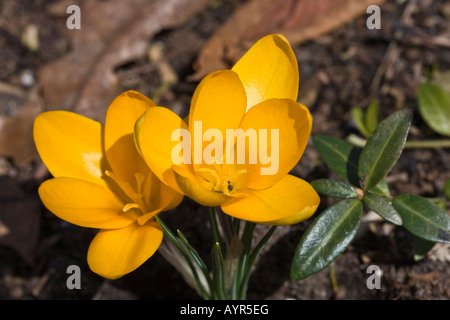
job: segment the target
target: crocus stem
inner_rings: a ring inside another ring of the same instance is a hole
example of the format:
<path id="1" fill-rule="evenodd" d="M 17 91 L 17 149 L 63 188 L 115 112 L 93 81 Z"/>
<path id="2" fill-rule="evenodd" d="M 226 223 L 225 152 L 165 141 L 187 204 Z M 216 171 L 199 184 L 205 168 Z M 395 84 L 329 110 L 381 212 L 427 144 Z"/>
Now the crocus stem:
<path id="1" fill-rule="evenodd" d="M 219 243 L 216 243 L 212 250 L 212 267 L 213 281 L 216 293 L 219 299 L 223 300 L 227 299 L 227 295 L 225 285 L 224 265 L 224 261 L 221 249 Z"/>
<path id="2" fill-rule="evenodd" d="M 272 235 L 276 228 L 276 226 L 272 226 L 265 235 L 259 242 L 255 247 L 249 256 L 245 271 L 244 272 L 244 276 L 241 281 L 241 298 L 245 298 L 249 279 L 250 278 L 251 270 L 257 259 L 259 255 L 263 249 L 265 245 Z"/>
<path id="3" fill-rule="evenodd" d="M 252 244 L 253 234 L 256 224 L 252 222 L 246 221 L 241 240 L 243 248 L 238 263 L 234 277 L 233 282 L 231 293 L 233 299 L 245 299 L 246 291 L 247 283 L 246 285 L 247 273 L 250 268 L 248 266 L 250 253 Z"/>
<path id="4" fill-rule="evenodd" d="M 220 212 L 220 208 L 216 208 L 215 212 L 216 211 L 219 217 L 220 224 L 222 228 L 224 240 L 225 240 L 228 248 L 231 243 L 232 239 L 235 232 L 233 223 L 232 219 L 229 215 L 225 214 L 221 211 Z"/>
<path id="5" fill-rule="evenodd" d="M 193 263 L 192 249 L 189 253 L 190 246 L 187 250 L 185 244 L 180 239 L 176 237 L 170 229 L 157 214 L 156 219 L 164 234 L 179 251 L 184 258 L 189 267 L 194 280 L 197 285 L 194 289 L 196 289 L 198 293 L 200 293 L 205 300 L 213 299 L 215 298 L 212 294 L 212 289 L 211 280 L 203 262 L 199 263 L 198 256 L 194 256 L 196 264 Z M 188 284 L 192 284 L 194 281 L 187 281 Z M 209 288 L 206 288 L 206 282 L 209 286 Z M 169 259 L 168 262 L 172 262 Z M 203 273 L 199 273 L 200 270 Z"/>
<path id="6" fill-rule="evenodd" d="M 222 244 L 222 240 L 220 234 L 218 226 L 216 214 L 214 208 L 215 207 L 209 207 L 209 219 L 211 231 L 212 241 L 214 246 L 217 243 Z"/>

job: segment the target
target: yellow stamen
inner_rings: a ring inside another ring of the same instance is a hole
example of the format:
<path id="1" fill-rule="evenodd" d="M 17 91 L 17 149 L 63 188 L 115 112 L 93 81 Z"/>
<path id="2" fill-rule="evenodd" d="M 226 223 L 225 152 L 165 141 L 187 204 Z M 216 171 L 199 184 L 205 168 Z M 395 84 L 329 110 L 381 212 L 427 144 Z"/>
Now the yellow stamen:
<path id="1" fill-rule="evenodd" d="M 230 172 L 224 167 L 222 165 L 214 167 L 216 169 L 205 168 L 201 168 L 197 171 L 200 173 L 206 173 L 210 175 L 214 179 L 206 179 L 204 176 L 200 175 L 204 180 L 208 182 L 207 189 L 228 195 L 237 191 L 235 187 L 234 180 L 235 182 L 236 177 L 247 172 L 247 170 L 243 169 Z"/>
<path id="2" fill-rule="evenodd" d="M 140 206 L 138 204 L 134 203 L 127 203 L 122 209 L 123 212 L 126 212 L 133 208 L 140 208 Z"/>

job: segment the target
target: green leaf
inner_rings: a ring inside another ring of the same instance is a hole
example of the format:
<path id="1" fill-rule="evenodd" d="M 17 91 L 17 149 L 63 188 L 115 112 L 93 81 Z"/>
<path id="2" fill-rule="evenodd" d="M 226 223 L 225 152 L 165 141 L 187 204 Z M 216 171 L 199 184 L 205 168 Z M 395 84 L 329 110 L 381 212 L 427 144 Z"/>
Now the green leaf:
<path id="1" fill-rule="evenodd" d="M 323 212 L 319 216 L 306 231 L 296 249 L 291 267 L 290 275 L 295 282 L 304 279 L 328 266 L 333 260 L 345 250 L 355 235 L 359 226 L 362 214 L 362 202 L 356 199 L 346 199 L 339 202 L 328 208 Z"/>
<path id="2" fill-rule="evenodd" d="M 224 263 L 223 256 L 221 251 L 220 244 L 216 242 L 212 250 L 212 272 L 215 289 L 218 295 L 219 299 L 226 299 L 224 271 Z"/>
<path id="3" fill-rule="evenodd" d="M 351 114 L 357 128 L 360 132 L 361 134 L 367 138 L 371 135 L 371 133 L 366 126 L 364 114 L 364 110 L 355 107 L 351 109 Z"/>
<path id="4" fill-rule="evenodd" d="M 365 117 L 364 122 L 365 120 L 365 125 L 370 134 L 372 134 L 375 130 L 378 125 L 379 121 L 379 105 L 378 100 L 374 99 L 370 104 L 367 109 L 365 113 Z"/>
<path id="5" fill-rule="evenodd" d="M 393 205 L 402 218 L 404 227 L 412 233 L 417 236 L 430 241 L 450 243 L 449 221 L 449 217 L 446 212 L 427 199 L 417 195 L 409 194 L 405 194 L 394 197 Z"/>
<path id="6" fill-rule="evenodd" d="M 388 185 L 387 184 L 385 180 L 381 180 L 376 186 L 369 190 L 369 193 L 380 195 L 380 196 L 391 197 L 391 196 Z"/>
<path id="7" fill-rule="evenodd" d="M 356 191 L 354 187 L 344 182 L 335 180 L 327 179 L 319 179 L 311 182 L 311 184 L 316 191 L 321 194 L 338 198 L 356 198 L 360 195 Z"/>
<path id="8" fill-rule="evenodd" d="M 397 212 L 390 202 L 383 197 L 375 194 L 367 194 L 363 199 L 364 204 L 371 210 L 379 215 L 386 220 L 396 225 L 402 225 L 402 221 L 401 217 Z"/>
<path id="9" fill-rule="evenodd" d="M 363 182 L 364 191 L 370 190 L 377 185 L 394 166 L 398 159 L 404 146 L 411 122 L 412 115 L 412 111 L 408 109 L 404 109 L 394 113 L 382 121 L 368 140 L 361 153 L 358 163 L 358 175 Z"/>
<path id="10" fill-rule="evenodd" d="M 450 94 L 448 93 L 441 87 L 430 83 L 420 83 L 418 90 L 418 101 L 420 114 L 429 127 L 441 135 L 450 136 Z"/>
<path id="11" fill-rule="evenodd" d="M 363 136 L 367 138 L 373 133 L 376 128 L 378 124 L 378 120 L 379 108 L 378 100 L 374 99 L 369 105 L 365 111 L 359 108 L 355 107 L 351 109 L 351 114 L 356 126 Z"/>
<path id="12" fill-rule="evenodd" d="M 444 186 L 444 190 L 445 198 L 448 200 L 450 200 L 450 177 L 446 182 Z"/>
<path id="13" fill-rule="evenodd" d="M 434 247 L 435 243 L 434 241 L 431 241 L 423 239 L 419 237 L 415 236 L 413 242 L 413 249 L 414 257 L 415 261 L 418 261 L 424 258 L 429 251 Z"/>
<path id="14" fill-rule="evenodd" d="M 356 186 L 359 186 L 359 183 L 357 171 L 357 164 L 360 153 L 360 149 L 354 146 L 348 142 L 328 135 L 315 135 L 313 138 L 313 142 L 315 147 L 329 168 L 338 176 Z"/>

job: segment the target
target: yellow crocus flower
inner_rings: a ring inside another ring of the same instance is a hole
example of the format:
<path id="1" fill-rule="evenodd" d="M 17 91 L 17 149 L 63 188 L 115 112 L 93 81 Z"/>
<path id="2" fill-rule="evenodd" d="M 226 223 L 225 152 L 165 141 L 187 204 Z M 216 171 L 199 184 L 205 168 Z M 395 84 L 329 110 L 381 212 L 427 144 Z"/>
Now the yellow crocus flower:
<path id="1" fill-rule="evenodd" d="M 272 34 L 261 39 L 240 59 L 232 69 L 213 72 L 200 82 L 193 95 L 189 116 L 184 120 L 167 108 L 157 107 L 148 109 L 136 123 L 135 138 L 140 154 L 158 178 L 171 188 L 191 198 L 203 206 L 219 206 L 226 214 L 243 220 L 272 225 L 293 224 L 308 218 L 315 212 L 321 199 L 309 183 L 295 176 L 288 174 L 299 161 L 306 147 L 312 127 L 312 118 L 307 108 L 297 102 L 299 72 L 296 58 L 287 40 L 282 35 Z M 261 132 L 277 132 L 277 144 L 269 143 L 269 138 L 265 137 L 266 145 L 260 144 L 251 148 L 248 143 L 244 148 L 246 163 L 236 161 L 239 156 L 236 135 L 232 142 L 218 143 L 215 152 L 219 154 L 213 161 L 198 161 L 199 157 L 210 151 L 213 138 L 205 133 L 214 132 L 216 137 L 227 137 L 228 131 L 235 132 L 239 129 L 246 133 L 253 129 L 259 142 L 263 138 Z M 262 174 L 267 163 L 258 158 L 256 162 L 247 161 L 254 155 L 269 154 L 277 153 L 278 169 L 271 174 Z M 174 161 L 173 155 L 180 151 L 180 141 L 190 140 L 191 150 L 182 149 L 182 158 L 187 161 Z M 188 132 L 189 136 L 181 134 Z"/>
<path id="2" fill-rule="evenodd" d="M 49 210 L 62 219 L 79 226 L 100 229 L 90 245 L 87 258 L 91 270 L 105 278 L 116 279 L 134 270 L 151 257 L 161 244 L 163 234 L 154 218 L 156 214 L 176 207 L 181 201 L 183 196 L 169 188 L 156 177 L 142 159 L 136 149 L 133 134 L 135 122 L 146 111 L 156 106 L 151 100 L 134 91 L 128 91 L 117 97 L 108 108 L 104 127 L 101 123 L 75 113 L 66 111 L 51 111 L 42 113 L 34 121 L 34 137 L 36 146 L 42 160 L 54 178 L 44 181 L 39 188 L 39 194 L 43 203 Z"/>

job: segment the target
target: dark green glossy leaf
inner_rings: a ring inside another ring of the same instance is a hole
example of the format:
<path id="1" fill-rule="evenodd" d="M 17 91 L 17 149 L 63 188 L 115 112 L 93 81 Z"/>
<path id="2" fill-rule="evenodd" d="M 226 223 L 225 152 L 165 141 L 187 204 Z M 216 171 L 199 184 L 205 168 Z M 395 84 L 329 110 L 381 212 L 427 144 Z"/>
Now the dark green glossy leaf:
<path id="1" fill-rule="evenodd" d="M 326 135 L 315 135 L 313 138 L 313 142 L 315 147 L 329 168 L 338 176 L 356 186 L 359 186 L 357 164 L 360 154 L 360 149 L 354 146 L 348 142 L 337 138 Z"/>
<path id="2" fill-rule="evenodd" d="M 429 127 L 439 134 L 450 136 L 450 94 L 448 93 L 441 87 L 430 83 L 420 83 L 418 90 L 418 97 L 419 109 L 422 117 Z"/>
<path id="3" fill-rule="evenodd" d="M 318 217 L 305 232 L 296 249 L 291 267 L 291 278 L 296 281 L 304 279 L 328 266 L 333 260 L 345 250 L 355 235 L 359 226 L 362 214 L 362 202 L 356 199 L 347 199 L 339 202 L 328 208 L 318 216 Z"/>
<path id="4" fill-rule="evenodd" d="M 376 186 L 369 190 L 369 193 L 380 195 L 380 196 L 391 197 L 390 191 L 388 186 L 385 180 L 381 180 Z"/>
<path id="5" fill-rule="evenodd" d="M 371 137 L 370 136 L 361 153 L 358 163 L 358 175 L 363 182 L 363 187 L 365 191 L 369 190 L 377 185 L 392 168 L 398 159 L 404 146 L 411 122 L 412 114 L 412 110 L 405 109 L 394 113 L 382 121 L 378 126 Z"/>
<path id="6" fill-rule="evenodd" d="M 319 179 L 311 182 L 311 184 L 316 191 L 321 194 L 338 198 L 356 198 L 359 196 L 354 187 L 344 182 L 335 180 L 327 179 Z"/>
<path id="7" fill-rule="evenodd" d="M 413 248 L 414 258 L 417 262 L 418 261 L 424 258 L 429 251 L 434 247 L 435 243 L 436 242 L 432 241 L 426 240 L 416 236 L 413 241 Z"/>
<path id="8" fill-rule="evenodd" d="M 370 209 L 382 217 L 386 220 L 396 225 L 401 225 L 402 221 L 401 217 L 397 212 L 390 202 L 383 197 L 375 194 L 367 194 L 363 199 L 364 204 Z"/>
<path id="9" fill-rule="evenodd" d="M 392 204 L 402 218 L 404 227 L 412 233 L 417 236 L 430 241 L 450 243 L 449 221 L 449 217 L 447 213 L 427 199 L 417 195 L 409 194 L 403 194 L 395 197 Z"/>

